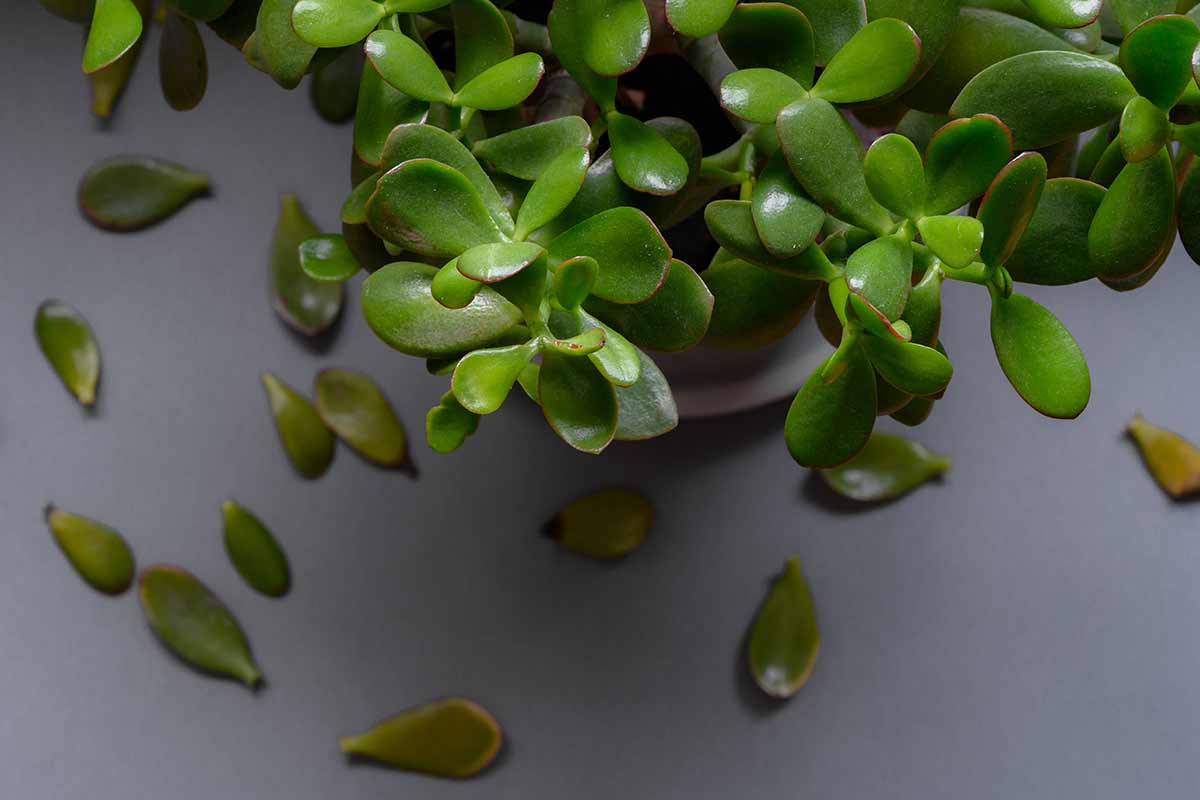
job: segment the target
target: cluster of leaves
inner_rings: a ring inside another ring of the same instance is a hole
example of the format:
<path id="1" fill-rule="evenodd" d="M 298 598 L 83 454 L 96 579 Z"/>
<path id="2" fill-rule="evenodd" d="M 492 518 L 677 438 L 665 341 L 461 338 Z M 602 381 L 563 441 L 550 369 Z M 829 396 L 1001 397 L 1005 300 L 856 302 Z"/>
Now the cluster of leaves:
<path id="1" fill-rule="evenodd" d="M 482 0 L 271 0 L 170 1 L 169 6 L 230 31 L 252 63 L 291 87 L 311 68 L 351 52 L 365 57 L 355 97 L 354 186 L 342 209 L 343 234 L 318 237 L 301 245 L 301 265 L 312 279 L 339 283 L 367 267 L 362 303 L 369 323 L 385 342 L 451 377 L 450 388 L 426 420 L 429 442 L 438 451 L 454 450 L 518 383 L 565 441 L 594 453 L 615 439 L 644 439 L 670 430 L 678 418 L 667 382 L 644 350 L 680 350 L 701 342 L 728 348 L 762 347 L 792 330 L 811 309 L 835 351 L 801 386 L 786 420 L 786 443 L 799 464 L 827 469 L 847 461 L 867 444 L 879 414 L 915 425 L 927 419 L 954 372 L 940 337 L 941 285 L 947 279 L 984 286 L 991 296 L 991 332 L 999 365 L 1022 398 L 1045 415 L 1069 419 L 1082 412 L 1091 394 L 1088 367 L 1074 338 L 1048 310 L 1014 290 L 1014 282 L 1062 285 L 1096 278 L 1121 292 L 1141 286 L 1158 271 L 1178 234 L 1200 260 L 1200 123 L 1195 121 L 1200 92 L 1192 72 L 1200 33 L 1188 0 L 790 0 L 786 3 L 668 0 L 664 14 L 641 0 L 556 0 L 543 26 Z M 704 156 L 696 129 L 680 118 L 636 119 L 619 79 L 638 66 L 652 48 L 685 57 L 712 87 L 740 135 L 729 148 Z M 718 251 L 702 273 L 675 259 L 660 232 L 701 211 Z M 98 0 L 88 50 L 120 37 L 96 35 L 103 15 L 132 0 Z"/>

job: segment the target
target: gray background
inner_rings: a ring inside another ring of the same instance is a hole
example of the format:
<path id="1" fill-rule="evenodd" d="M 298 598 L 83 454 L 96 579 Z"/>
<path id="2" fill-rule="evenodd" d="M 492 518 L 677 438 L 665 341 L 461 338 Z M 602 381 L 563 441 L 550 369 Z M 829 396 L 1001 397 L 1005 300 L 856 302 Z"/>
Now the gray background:
<path id="1" fill-rule="evenodd" d="M 990 353 L 985 292 L 952 284 L 944 329 L 959 375 L 920 439 L 956 460 L 946 480 L 887 507 L 857 513 L 835 502 L 790 461 L 781 439 L 784 404 L 720 420 L 689 422 L 656 444 L 618 445 L 598 459 L 559 444 L 532 406 L 517 398 L 455 455 L 438 458 L 421 441 L 422 417 L 445 383 L 373 338 L 352 295 L 341 331 L 328 351 L 312 352 L 283 330 L 267 307 L 264 256 L 280 191 L 297 191 L 319 222 L 332 227 L 346 185 L 349 130 L 317 121 L 303 92 L 285 93 L 214 44 L 209 97 L 191 114 L 172 113 L 159 97 L 152 49 L 110 129 L 89 118 L 76 29 L 27 2 L 8 10 L 0 34 L 0 270 L 0 797 L 9 798 L 684 798 L 1177 798 L 1192 795 L 1199 779 L 1200 506 L 1169 503 L 1147 476 L 1120 430 L 1133 410 L 1197 437 L 1195 299 L 1200 296 L 1200 271 L 1178 252 L 1148 288 L 1123 296 L 1096 285 L 1031 292 L 1064 318 L 1091 360 L 1094 386 L 1092 405 L 1076 423 L 1051 422 L 1026 408 L 1007 384 Z M 143 623 L 133 594 L 108 600 L 81 584 L 51 542 L 40 515 L 47 500 L 118 526 L 143 562 L 185 564 L 224 597 L 246 626 L 270 684 L 258 694 L 195 674 L 165 655 Z M 372 469 L 343 447 L 324 478 L 305 483 L 285 463 L 256 375 L 268 368 L 301 388 L 326 364 L 367 370 L 384 384 L 413 436 L 420 480 Z M 499 767 L 472 783 L 444 782 L 343 761 L 335 739 L 395 710 L 451 692 L 478 698 L 504 722 L 510 741 Z M 119 152 L 160 154 L 213 173 L 216 195 L 138 236 L 109 235 L 84 224 L 74 207 L 75 182 L 93 160 Z M 823 633 L 822 654 L 808 687 L 784 707 L 766 705 L 744 680 L 740 642 L 769 577 L 797 553 L 815 592 Z M 660 517 L 644 549 L 615 567 L 566 555 L 536 534 L 543 519 L 579 492 L 614 483 L 643 487 Z M 83 415 L 43 362 L 30 333 L 36 304 L 53 295 L 76 305 L 91 319 L 106 358 L 98 414 Z M 254 595 L 231 569 L 220 546 L 219 502 L 230 495 L 258 511 L 286 544 L 295 570 L 294 592 L 280 602 Z"/>

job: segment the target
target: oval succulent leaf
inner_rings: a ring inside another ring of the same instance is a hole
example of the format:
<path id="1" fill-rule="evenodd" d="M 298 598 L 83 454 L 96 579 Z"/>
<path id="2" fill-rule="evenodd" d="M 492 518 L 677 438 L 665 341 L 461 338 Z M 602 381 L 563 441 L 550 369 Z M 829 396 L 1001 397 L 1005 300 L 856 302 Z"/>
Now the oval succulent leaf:
<path id="1" fill-rule="evenodd" d="M 618 402 L 618 419 L 615 439 L 623 441 L 642 441 L 665 434 L 677 427 L 679 419 L 678 410 L 670 387 L 663 373 L 645 353 L 638 350 L 639 365 L 638 380 L 629 387 L 614 386 Z"/>
<path id="2" fill-rule="evenodd" d="M 164 20 L 159 53 L 159 68 L 160 84 L 166 101 L 173 109 L 182 111 L 189 110 L 197 106 L 205 94 L 208 78 L 207 54 L 195 21 L 171 9 L 167 9 Z"/>
<path id="3" fill-rule="evenodd" d="M 592 35 L 586 20 L 587 4 L 597 0 L 556 0 L 547 19 L 548 32 L 556 55 L 562 66 L 570 75 L 598 104 L 602 112 L 611 112 L 615 107 L 617 83 L 616 78 L 600 75 L 587 64 L 583 54 Z"/>
<path id="4" fill-rule="evenodd" d="M 1192 58 L 1200 39 L 1200 27 L 1189 17 L 1172 15 L 1151 19 L 1132 30 L 1122 41 L 1118 57 L 1120 65 L 1139 94 L 1164 111 L 1169 111 L 1179 100 L 1192 79 Z"/>
<path id="5" fill-rule="evenodd" d="M 90 75 L 90 82 L 92 97 L 91 111 L 94 115 L 102 119 L 111 118 L 117 103 L 127 86 L 145 40 L 140 36 L 136 42 L 117 59 L 106 67 Z M 151 8 L 148 0 L 133 0 L 142 15 L 143 29 L 150 17 Z M 80 21 L 88 21 L 94 9 L 94 3 L 89 1 L 78 8 L 82 15 Z"/>
<path id="6" fill-rule="evenodd" d="M 1003 265 L 1015 249 L 1035 211 L 1046 182 L 1047 168 L 1044 158 L 1039 153 L 1023 153 L 1008 164 L 993 180 L 984 197 L 977 216 L 986 232 L 979 259 L 989 265 Z"/>
<path id="7" fill-rule="evenodd" d="M 707 36 L 722 30 L 737 4 L 737 0 L 666 0 L 665 11 L 669 23 L 674 30 L 685 36 L 696 38 Z"/>
<path id="8" fill-rule="evenodd" d="M 281 199 L 280 213 L 271 244 L 269 262 L 269 274 L 273 307 L 285 323 L 301 334 L 312 336 L 326 331 L 334 324 L 341 310 L 343 295 L 341 284 L 314 280 L 301 267 L 301 245 L 321 233 L 294 195 L 283 195 Z"/>
<path id="9" fill-rule="evenodd" d="M 853 36 L 859 30 L 867 24 L 868 17 L 866 3 L 861 0 L 788 0 L 788 4 L 796 7 L 807 17 L 813 30 L 816 53 L 816 64 L 827 65 Z"/>
<path id="10" fill-rule="evenodd" d="M 913 72 L 920 58 L 921 42 L 913 29 L 905 22 L 893 18 L 875 19 L 858 31 L 831 59 L 811 90 L 813 96 L 835 103 L 850 103 L 863 102 L 887 95 L 901 88 Z"/>
<path id="11" fill-rule="evenodd" d="M 597 262 L 586 255 L 569 259 L 560 264 L 554 275 L 554 289 L 555 297 L 559 304 L 569 311 L 575 310 L 586 300 L 594 285 L 599 269 Z"/>
<path id="12" fill-rule="evenodd" d="M 597 297 L 617 303 L 636 303 L 646 300 L 660 288 L 670 267 L 671 250 L 651 220 L 642 212 L 629 207 L 618 207 L 593 216 L 556 237 L 549 245 L 550 260 L 558 262 L 579 256 L 589 256 L 596 260 L 599 270 L 592 292 Z"/>
<path id="13" fill-rule="evenodd" d="M 1200 491 L 1200 450 L 1180 435 L 1150 423 L 1137 413 L 1128 423 L 1127 431 L 1138 447 L 1147 468 L 1160 487 L 1172 498 L 1179 499 Z"/>
<path id="14" fill-rule="evenodd" d="M 96 0 L 83 55 L 82 67 L 84 72 L 90 74 L 95 73 L 112 64 L 136 44 L 142 33 L 143 27 L 142 14 L 131 0 Z"/>
<path id="15" fill-rule="evenodd" d="M 1073 418 L 1078 416 L 1087 405 L 1090 395 L 1090 376 L 1087 364 L 1077 343 L 1070 333 L 1054 315 L 1028 297 L 1015 293 L 1006 299 L 993 294 L 991 317 L 991 335 L 999 363 L 1014 388 L 1028 404 L 1041 413 L 1054 418 Z"/>
<path id="16" fill-rule="evenodd" d="M 462 407 L 452 392 L 445 392 L 438 405 L 429 410 L 426 419 L 426 436 L 428 445 L 436 452 L 444 454 L 452 452 L 462 445 L 466 438 L 476 431 L 480 417 Z"/>
<path id="17" fill-rule="evenodd" d="M 713 298 L 711 320 L 705 339 L 706 344 L 727 350 L 751 350 L 770 344 L 793 330 L 809 312 L 823 284 L 816 281 L 802 280 L 762 269 L 738 258 L 714 262 L 703 274 L 703 279 Z"/>
<path id="18" fill-rule="evenodd" d="M 131 585 L 135 571 L 134 557 L 126 541 L 119 533 L 96 521 L 66 512 L 49 505 L 45 510 L 45 520 L 58 546 L 83 580 L 98 591 L 112 595 L 122 594 Z"/>
<path id="19" fill-rule="evenodd" d="M 713 297 L 699 275 L 684 262 L 672 260 L 660 289 L 650 298 L 635 304 L 624 304 L 609 302 L 594 296 L 587 300 L 586 307 L 589 312 L 615 328 L 636 345 L 660 351 L 681 351 L 698 344 L 706 334 L 713 311 Z"/>
<path id="20" fill-rule="evenodd" d="M 548 165 L 527 192 L 519 210 L 516 222 L 515 237 L 519 239 L 555 219 L 569 205 L 581 188 L 590 163 L 590 152 L 582 146 L 564 151 Z"/>
<path id="21" fill-rule="evenodd" d="M 235 617 L 213 593 L 191 574 L 178 567 L 166 565 L 155 565 L 145 569 L 139 579 L 139 598 L 142 609 L 151 629 L 165 646 L 186 663 L 205 672 L 234 678 L 253 688 L 262 680 L 262 674 L 251 653 L 248 642 Z"/>
<path id="22" fill-rule="evenodd" d="M 248 585 L 260 593 L 272 597 L 280 597 L 287 593 L 290 585 L 290 569 L 286 555 L 273 535 L 255 514 L 231 500 L 222 503 L 225 550 L 232 564 Z"/>
<path id="23" fill-rule="evenodd" d="M 869 20 L 892 18 L 901 20 L 908 24 L 919 38 L 920 44 L 919 60 L 915 69 L 900 91 L 904 91 L 926 74 L 933 65 L 940 60 L 959 24 L 961 0 L 865 0 Z"/>
<path id="24" fill-rule="evenodd" d="M 459 88 L 489 68 L 513 56 L 514 52 L 513 34 L 501 11 L 488 0 L 456 0 L 450 4 L 454 35 L 455 73 L 455 89 Z"/>
<path id="25" fill-rule="evenodd" d="M 120 156 L 99 161 L 88 170 L 79 187 L 79 205 L 88 219 L 101 228 L 120 231 L 130 231 L 143 228 L 169 217 L 194 197 L 205 193 L 211 188 L 208 177 L 171 162 L 151 157 Z"/>
<path id="26" fill-rule="evenodd" d="M 599 348 L 588 354 L 589 359 L 609 382 L 618 387 L 628 387 L 636 383 L 640 377 L 641 360 L 637 349 L 625 337 L 583 311 L 580 316 L 584 327 L 591 329 L 575 339 L 579 340 L 597 330 L 603 335 L 597 338 L 602 343 Z"/>
<path id="27" fill-rule="evenodd" d="M 451 104 L 454 99 L 454 93 L 434 61 L 421 45 L 399 31 L 377 30 L 366 39 L 364 51 L 369 61 L 387 83 L 406 95 L 425 101 Z"/>
<path id="28" fill-rule="evenodd" d="M 782 575 L 774 581 L 754 619 L 748 638 L 748 661 L 751 674 L 759 688 L 775 699 L 786 699 L 797 693 L 809 679 L 819 651 L 820 637 L 811 595 L 796 558 L 787 561 Z"/>
<path id="29" fill-rule="evenodd" d="M 864 172 L 867 184 L 874 198 L 890 211 L 907 219 L 919 219 L 923 213 L 925 201 L 925 172 L 920 154 L 910 140 L 899 134 L 891 133 L 878 138 L 868 150 L 864 162 Z"/>
<path id="30" fill-rule="evenodd" d="M 490 164 L 493 168 L 524 180 L 536 180 L 542 173 L 561 153 L 574 148 L 587 148 L 592 140 L 590 129 L 586 121 L 578 116 L 569 116 L 523 127 L 474 142 L 471 149 L 474 155 Z"/>
<path id="31" fill-rule="evenodd" d="M 748 68 L 731 73 L 722 80 L 720 88 L 720 101 L 722 106 L 731 113 L 748 121 L 763 124 L 772 124 L 781 110 L 792 103 L 806 97 L 808 93 L 802 85 L 784 73 L 768 68 Z"/>
<path id="32" fill-rule="evenodd" d="M 1122 154 L 1127 162 L 1134 163 L 1143 161 L 1152 156 L 1168 144 L 1171 136 L 1171 122 L 1166 112 L 1154 105 L 1144 97 L 1137 96 L 1128 103 L 1121 117 L 1118 139 Z"/>
<path id="33" fill-rule="evenodd" d="M 309 70 L 318 48 L 306 42 L 297 35 L 292 24 L 292 13 L 297 0 L 261 0 L 254 33 L 242 50 L 254 58 L 251 63 L 259 62 L 278 84 L 288 89 L 295 88 Z"/>
<path id="34" fill-rule="evenodd" d="M 540 245 L 523 242 L 504 242 L 479 245 L 465 252 L 457 261 L 457 268 L 460 273 L 473 280 L 491 284 L 506 280 L 521 272 L 545 253 Z"/>
<path id="35" fill-rule="evenodd" d="M 903 311 L 911 289 L 913 259 L 911 246 L 900 238 L 884 237 L 873 241 L 855 251 L 846 263 L 845 277 L 850 291 L 861 296 L 892 321 L 899 319 Z"/>
<path id="36" fill-rule="evenodd" d="M 898 497 L 945 473 L 950 468 L 950 458 L 932 453 L 921 445 L 904 437 L 876 432 L 862 451 L 852 459 L 839 467 L 819 473 L 825 481 L 836 493 L 860 502 L 878 502 Z"/>
<path id="37" fill-rule="evenodd" d="M 94 406 L 100 374 L 100 356 L 93 332 L 85 319 L 73 308 L 59 301 L 48 300 L 39 305 L 35 318 L 35 336 L 45 357 L 68 391 L 85 407 Z"/>
<path id="38" fill-rule="evenodd" d="M 418 123 L 424 120 L 430 105 L 425 101 L 413 98 L 388 84 L 370 62 L 363 65 L 356 104 L 353 135 L 354 151 L 364 162 L 376 167 L 382 163 L 384 146 L 394 128 L 400 125 Z"/>
<path id="39" fill-rule="evenodd" d="M 1153 17 L 1167 15 L 1175 11 L 1177 7 L 1177 3 L 1170 0 L 1111 0 L 1111 15 L 1124 31 L 1130 33 L 1140 25 Z"/>
<path id="40" fill-rule="evenodd" d="M 552 518 L 544 529 L 545 535 L 566 549 L 595 559 L 608 560 L 625 557 L 642 545 L 653 523 L 654 513 L 650 502 L 639 492 L 626 489 L 607 489 L 588 494 L 569 503 Z"/>
<path id="41" fill-rule="evenodd" d="M 755 182 L 751 196 L 751 209 L 753 221 L 763 246 L 776 258 L 791 258 L 799 255 L 814 243 L 826 218 L 824 211 L 805 193 L 788 166 L 782 152 L 777 152 L 769 161 Z"/>
<path id="42" fill-rule="evenodd" d="M 310 88 L 310 99 L 314 108 L 323 119 L 334 124 L 340 124 L 355 117 L 357 99 L 364 61 L 358 48 L 346 48 L 328 62 L 314 68 Z M 368 64 L 366 69 L 374 71 Z"/>
<path id="43" fill-rule="evenodd" d="M 452 104 L 487 111 L 498 111 L 519 105 L 532 93 L 543 76 L 545 69 L 541 56 L 535 53 L 523 53 L 489 68 L 468 82 L 454 96 Z"/>
<path id="44" fill-rule="evenodd" d="M 1082 27 L 1091 23 L 1099 16 L 1103 0 L 1024 0 L 1025 4 L 1033 10 L 1039 20 L 1053 27 L 1072 29 Z"/>
<path id="45" fill-rule="evenodd" d="M 319 282 L 340 283 L 354 276 L 361 268 L 357 260 L 341 235 L 322 235 L 303 241 L 299 248 L 299 262 L 301 268 L 307 276 Z"/>
<path id="46" fill-rule="evenodd" d="M 1175 188 L 1173 168 L 1169 153 L 1164 148 L 1150 158 L 1139 163 L 1126 165 L 1106 193 L 1095 214 L 1088 232 L 1088 252 L 1094 273 L 1102 278 L 1117 279 L 1138 274 L 1160 259 L 1174 242 Z"/>
<path id="47" fill-rule="evenodd" d="M 1094 183 L 1076 178 L 1056 178 L 1048 181 L 1034 213 L 1016 249 L 1004 264 L 1013 280 L 1042 285 L 1062 285 L 1086 280 L 1095 276 L 1088 250 L 1088 234 L 1093 220 L 1105 196 L 1105 188 Z"/>
<path id="48" fill-rule="evenodd" d="M 608 132 L 615 169 L 622 182 L 636 191 L 659 196 L 674 194 L 684 187 L 689 173 L 687 161 L 664 137 L 653 128 L 633 117 L 616 112 L 610 112 L 608 116 Z"/>
<path id="49" fill-rule="evenodd" d="M 368 758 L 397 768 L 451 778 L 469 778 L 487 768 L 494 760 L 502 745 L 503 735 L 498 723 L 486 710 L 471 701 L 459 698 L 450 698 L 410 709 L 382 721 L 363 734 L 341 737 L 339 743 L 342 753 Z"/>
<path id="50" fill-rule="evenodd" d="M 926 212 L 932 215 L 948 214 L 975 199 L 984 193 L 997 173 L 1007 164 L 1012 156 L 1012 137 L 1007 127 L 994 116 L 985 114 L 950 122 L 935 132 L 927 148 L 925 169 L 926 181 Z"/>
<path id="51" fill-rule="evenodd" d="M 523 344 L 497 348 L 476 350 L 463 357 L 455 368 L 451 385 L 455 396 L 462 406 L 473 413 L 483 415 L 492 413 L 500 408 L 520 373 L 538 351 L 536 341 Z"/>
<path id="52" fill-rule="evenodd" d="M 582 56 L 588 67 L 599 75 L 612 77 L 628 72 L 638 65 L 646 52 L 650 41 L 651 28 L 648 13 L 642 0 L 577 0 L 576 6 L 580 24 L 584 32 Z"/>
<path id="53" fill-rule="evenodd" d="M 891 336 L 881 337 L 869 335 L 862 338 L 863 346 L 872 364 L 880 375 L 892 386 L 907 394 L 918 396 L 931 396 L 944 391 L 953 376 L 953 368 L 949 360 L 935 348 L 898 340 Z"/>
<path id="54" fill-rule="evenodd" d="M 805 14 L 795 7 L 782 3 L 740 3 L 735 8 L 731 2 L 732 13 L 718 34 L 721 46 L 734 64 L 742 69 L 761 67 L 776 70 L 790 77 L 806 89 L 812 86 L 816 54 L 813 28 Z M 672 11 L 668 2 L 668 18 Z"/>
<path id="55" fill-rule="evenodd" d="M 363 457 L 380 466 L 387 467 L 399 467 L 407 462 L 407 443 L 405 430 L 382 391 L 367 375 L 346 369 L 326 368 L 317 373 L 314 383 L 314 398 L 316 410 L 325 425 Z"/>
<path id="56" fill-rule="evenodd" d="M 831 468 L 848 460 L 863 448 L 870 437 L 876 419 L 876 392 L 875 371 L 860 348 L 854 347 L 845 359 L 845 368 L 835 380 L 828 383 L 821 377 L 832 356 L 812 373 L 799 391 L 789 409 L 785 425 L 785 441 L 794 460 L 802 466 L 817 468 Z"/>
<path id="57" fill-rule="evenodd" d="M 309 401 L 271 373 L 267 372 L 261 375 L 279 436 L 289 459 L 300 473 L 307 478 L 315 478 L 324 473 L 333 459 L 335 440 Z"/>
<path id="58" fill-rule="evenodd" d="M 387 13 L 384 4 L 373 0 L 297 0 L 292 12 L 292 24 L 300 38 L 312 45 L 324 48 L 344 47 L 358 43 L 370 34 Z"/>
<path id="59" fill-rule="evenodd" d="M 595 454 L 604 450 L 613 439 L 616 433 L 618 409 L 614 387 L 589 360 L 552 352 L 543 353 L 539 374 L 538 392 L 543 411 L 552 428 L 566 443 L 581 451 Z"/>
<path id="60" fill-rule="evenodd" d="M 960 216 L 933 216 L 920 219 L 916 225 L 924 242 L 936 256 L 948 266 L 954 268 L 964 268 L 978 259 L 984 240 L 984 226 L 977 218 Z"/>

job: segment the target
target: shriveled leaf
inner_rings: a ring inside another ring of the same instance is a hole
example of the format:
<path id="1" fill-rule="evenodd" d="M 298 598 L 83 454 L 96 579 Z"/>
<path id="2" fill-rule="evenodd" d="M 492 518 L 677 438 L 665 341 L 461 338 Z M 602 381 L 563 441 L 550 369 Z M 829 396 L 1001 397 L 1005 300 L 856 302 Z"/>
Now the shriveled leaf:
<path id="1" fill-rule="evenodd" d="M 1150 423 L 1137 413 L 1128 423 L 1127 431 L 1137 445 L 1147 468 L 1157 483 L 1171 498 L 1178 499 L 1189 496 L 1200 490 L 1200 450 L 1180 435 Z"/>
<path id="2" fill-rule="evenodd" d="M 450 698 L 404 711 L 379 723 L 363 734 L 341 737 L 339 743 L 342 753 L 369 758 L 398 768 L 442 777 L 469 778 L 486 769 L 494 760 L 502 745 L 503 735 L 498 723 L 486 710 L 471 701 L 459 698 Z"/>
<path id="3" fill-rule="evenodd" d="M 429 411 L 426 418 L 426 432 L 427 442 L 431 449 L 438 453 L 447 454 L 459 448 L 467 438 L 477 430 L 480 416 L 468 411 L 460 405 L 452 392 L 446 392 L 442 397 L 439 404 Z"/>
<path id="4" fill-rule="evenodd" d="M 608 489 L 594 492 L 569 503 L 548 522 L 544 529 L 545 535 L 566 549 L 592 558 L 604 560 L 623 558 L 641 546 L 650 530 L 654 516 L 653 508 L 648 500 L 638 492 L 626 489 Z"/>

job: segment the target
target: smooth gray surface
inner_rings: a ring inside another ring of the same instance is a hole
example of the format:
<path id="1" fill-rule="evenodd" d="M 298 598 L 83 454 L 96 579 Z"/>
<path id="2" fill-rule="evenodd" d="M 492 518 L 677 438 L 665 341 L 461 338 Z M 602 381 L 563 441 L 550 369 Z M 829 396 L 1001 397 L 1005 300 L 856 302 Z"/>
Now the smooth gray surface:
<path id="1" fill-rule="evenodd" d="M 13 800 L 307 798 L 783 798 L 1183 798 L 1199 783 L 1200 505 L 1171 505 L 1150 481 L 1120 429 L 1134 409 L 1198 438 L 1195 312 L 1200 272 L 1179 253 L 1147 289 L 1121 296 L 1098 285 L 1031 292 L 1061 314 L 1093 364 L 1093 404 L 1077 423 L 1050 422 L 1026 408 L 1008 386 L 990 353 L 984 292 L 950 285 L 945 332 L 959 375 L 920 440 L 955 457 L 949 478 L 898 503 L 860 514 L 833 509 L 788 457 L 780 435 L 785 407 L 692 424 L 653 444 L 619 445 L 599 459 L 570 452 L 520 398 L 485 424 L 460 454 L 437 458 L 420 441 L 421 420 L 445 383 L 374 340 L 353 299 L 332 349 L 316 355 L 283 330 L 267 308 L 264 255 L 280 191 L 297 191 L 320 222 L 333 224 L 346 182 L 349 129 L 319 122 L 302 91 L 288 95 L 214 45 L 210 95 L 195 113 L 174 114 L 160 100 L 151 50 L 110 131 L 88 118 L 75 29 L 26 3 L 0 27 L 0 270 L 0 511 L 0 797 Z M 108 600 L 81 584 L 53 545 L 40 517 L 46 500 L 114 524 L 129 537 L 141 563 L 176 562 L 196 571 L 243 620 L 271 683 L 259 693 L 196 675 L 164 654 L 143 624 L 134 594 Z M 343 448 L 325 478 L 305 483 L 285 464 L 256 375 L 267 368 L 303 388 L 319 366 L 363 368 L 384 383 L 414 437 L 420 480 L 374 470 Z M 473 783 L 452 783 L 344 763 L 335 739 L 401 707 L 457 692 L 485 703 L 504 722 L 511 742 L 500 766 Z M 795 552 L 814 588 L 825 641 L 812 681 L 791 703 L 770 711 L 743 680 L 740 640 L 770 576 Z M 212 172 L 217 193 L 143 235 L 109 235 L 84 224 L 74 209 L 74 183 L 93 159 L 119 152 L 157 153 Z M 539 523 L 573 495 L 610 482 L 644 487 L 658 505 L 659 521 L 645 548 L 620 566 L 599 566 L 563 553 L 536 534 Z M 92 320 L 106 359 L 98 414 L 82 415 L 43 362 L 30 333 L 36 303 L 53 295 L 76 305 Z M 218 503 L 230 495 L 259 512 L 286 545 L 295 568 L 295 590 L 281 602 L 253 595 L 224 559 Z"/>

